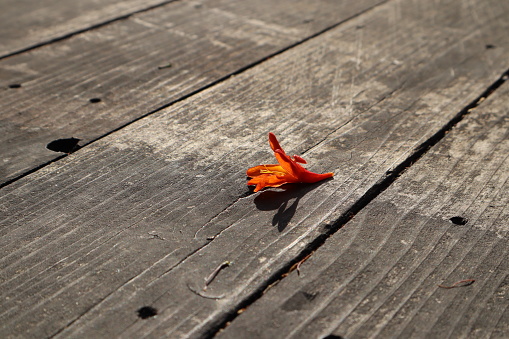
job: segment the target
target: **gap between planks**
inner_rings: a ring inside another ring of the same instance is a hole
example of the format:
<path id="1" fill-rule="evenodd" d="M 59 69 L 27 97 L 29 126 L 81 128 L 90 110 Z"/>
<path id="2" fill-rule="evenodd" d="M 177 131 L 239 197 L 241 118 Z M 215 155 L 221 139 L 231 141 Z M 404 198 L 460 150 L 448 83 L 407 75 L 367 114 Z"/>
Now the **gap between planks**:
<path id="1" fill-rule="evenodd" d="M 447 123 L 448 120 L 444 121 L 446 122 L 442 122 L 442 124 L 437 127 L 440 128 L 440 126 L 444 126 L 444 123 Z M 482 91 L 482 89 L 479 90 L 473 93 L 479 93 L 477 92 Z M 457 111 L 455 110 L 451 113 L 453 114 Z M 463 105 L 465 105 L 464 103 Z"/>
<path id="2" fill-rule="evenodd" d="M 80 146 L 82 148 L 87 146 L 138 121 L 169 107 L 187 99 L 223 82 L 233 76 L 238 75 L 263 63 L 270 59 L 307 42 L 338 27 L 342 24 L 373 10 L 389 1 L 390 0 L 384 0 L 372 6 L 356 13 L 314 33 L 258 60 L 240 68 L 221 77 L 191 92 L 158 107 L 130 121 L 119 126 Z M 115 22 L 127 19 L 136 14 L 151 10 L 181 0 L 170 0 L 163 3 L 116 18 L 100 24 L 95 25 L 85 29 L 74 32 L 58 38 L 53 39 L 45 43 L 38 44 L 18 52 L 15 52 L 5 56 L 0 56 L 0 60 L 8 57 L 35 49 L 52 43 L 70 38 L 78 34 L 105 26 Z M 43 168 L 68 156 L 68 154 L 64 154 L 28 170 L 17 176 L 0 184 L 0 189 L 13 183 Z"/>
<path id="3" fill-rule="evenodd" d="M 461 110 L 445 125 L 438 131 L 417 147 L 416 151 L 397 166 L 384 178 L 374 185 L 349 209 L 333 222 L 326 227 L 327 231 L 318 237 L 306 247 L 293 259 L 267 279 L 265 283 L 257 290 L 247 298 L 239 302 L 237 307 L 229 314 L 225 314 L 225 318 L 216 328 L 211 328 L 207 336 L 209 338 L 213 338 L 217 334 L 228 326 L 243 310 L 247 308 L 259 299 L 272 287 L 276 285 L 285 278 L 303 262 L 313 255 L 325 242 L 345 225 L 352 218 L 396 181 L 402 174 L 422 157 L 473 110 L 497 90 L 509 77 L 509 68 L 491 85 L 479 96 Z M 234 205 L 241 197 L 225 209 L 227 209 Z M 202 247 L 207 247 L 207 243 Z"/>
<path id="4" fill-rule="evenodd" d="M 152 10 L 169 4 L 170 3 L 180 1 L 182 0 L 167 0 L 157 4 L 138 10 L 120 16 L 115 18 L 110 19 L 100 23 L 94 24 L 84 28 L 76 30 L 72 32 L 64 34 L 60 36 L 49 39 L 15 51 L 0 56 L 0 60 L 1 60 L 27 52 L 61 41 L 66 40 L 77 35 L 106 26 L 113 23 L 127 19 L 134 15 Z"/>

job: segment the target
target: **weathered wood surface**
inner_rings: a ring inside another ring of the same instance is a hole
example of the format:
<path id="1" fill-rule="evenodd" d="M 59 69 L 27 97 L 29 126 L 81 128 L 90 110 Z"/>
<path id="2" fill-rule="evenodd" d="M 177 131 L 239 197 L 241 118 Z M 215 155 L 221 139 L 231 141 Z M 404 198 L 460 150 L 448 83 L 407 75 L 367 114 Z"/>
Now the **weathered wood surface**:
<path id="1" fill-rule="evenodd" d="M 476 108 L 440 142 L 389 188 L 368 205 L 300 266 L 299 273 L 295 270 L 245 311 L 220 334 L 219 338 L 256 338 L 321 338 L 330 335 L 345 338 L 507 338 L 509 334 L 508 308 L 509 304 L 509 117 L 509 84 L 504 84 L 495 94 Z M 475 279 L 474 283 L 468 287 L 445 289 L 437 285 L 449 286 L 464 279 Z"/>
<path id="2" fill-rule="evenodd" d="M 124 125 L 231 75 L 315 34 L 374 6 L 385 0 L 365 0 L 353 2 L 341 2 L 322 0 L 279 1 L 261 0 L 242 2 L 230 0 L 213 0 L 204 2 L 178 1 L 128 18 L 10 58 L 0 60 L 0 74 L 3 84 L 0 94 L 0 153 L 3 159 L 0 165 L 0 185 L 63 155 L 45 148 L 47 144 L 56 139 L 75 137 L 81 139 L 80 145 L 84 145 Z M 8 87 L 16 84 L 22 86 L 18 88 Z M 93 104 L 90 99 L 101 99 Z M 169 64 L 173 66 L 160 69 Z"/>
<path id="3" fill-rule="evenodd" d="M 18 52 L 68 36 L 95 26 L 159 5 L 167 3 L 170 1 L 152 0 L 104 0 L 100 1 L 92 0 L 69 1 L 61 0 L 1 0 L 0 5 L 0 21 L 1 33 L 0 58 Z"/>
<path id="4" fill-rule="evenodd" d="M 44 335 L 61 337 L 84 336 L 168 337 L 211 335 L 233 314 L 284 270 L 308 245 L 329 231 L 337 219 L 379 182 L 489 87 L 507 68 L 509 39 L 507 35 L 509 4 L 498 1 L 459 2 L 455 1 L 390 1 L 232 78 L 112 134 L 0 190 L 2 212 L 0 273 L 2 306 L 0 335 Z M 314 171 L 335 171 L 336 179 L 310 186 L 293 186 L 282 192 L 269 191 L 246 196 L 244 172 L 247 167 L 272 161 L 265 136 L 268 131 L 276 132 L 287 151 L 304 155 Z M 217 276 L 204 294 L 221 298 L 217 300 L 202 298 L 190 290 L 202 288 L 205 278 L 225 260 L 234 262 Z M 157 308 L 159 315 L 141 320 L 135 311 L 144 305 Z M 495 44 L 496 48 L 485 49 L 487 44 Z"/>

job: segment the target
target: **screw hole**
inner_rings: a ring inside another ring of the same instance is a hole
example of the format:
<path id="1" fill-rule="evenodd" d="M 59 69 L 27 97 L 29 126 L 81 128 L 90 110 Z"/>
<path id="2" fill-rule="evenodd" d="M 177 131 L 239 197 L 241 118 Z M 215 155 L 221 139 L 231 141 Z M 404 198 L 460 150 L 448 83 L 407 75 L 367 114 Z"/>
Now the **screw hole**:
<path id="1" fill-rule="evenodd" d="M 91 98 L 89 101 L 92 103 L 98 103 L 102 101 L 100 98 Z"/>
<path id="2" fill-rule="evenodd" d="M 138 316 L 139 317 L 142 319 L 146 319 L 154 316 L 157 315 L 157 309 L 154 308 L 150 306 L 144 306 L 137 310 Z"/>
<path id="3" fill-rule="evenodd" d="M 46 145 L 46 148 L 52 151 L 57 152 L 61 152 L 70 154 L 71 153 L 79 149 L 80 147 L 77 143 L 81 140 L 76 138 L 72 137 L 71 138 L 59 139 L 52 141 Z"/>
<path id="4" fill-rule="evenodd" d="M 21 88 L 21 84 L 11 84 L 7 87 L 14 89 Z"/>
<path id="5" fill-rule="evenodd" d="M 468 219 L 462 217 L 456 216 L 449 219 L 453 224 L 460 225 L 465 225 L 468 221 Z"/>

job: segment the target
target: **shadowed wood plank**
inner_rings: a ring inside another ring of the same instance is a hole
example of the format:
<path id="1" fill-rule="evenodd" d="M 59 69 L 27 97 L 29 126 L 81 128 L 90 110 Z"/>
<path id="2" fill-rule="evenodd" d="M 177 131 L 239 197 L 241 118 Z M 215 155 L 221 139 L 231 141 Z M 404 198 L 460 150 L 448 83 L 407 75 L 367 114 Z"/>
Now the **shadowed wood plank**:
<path id="1" fill-rule="evenodd" d="M 509 247 L 508 243 L 509 217 L 509 107 L 509 85 L 505 84 L 491 97 L 480 105 L 406 173 L 335 234 L 300 267 L 300 275 L 295 271 L 253 304 L 222 332 L 219 338 L 273 338 L 282 336 L 290 338 L 321 338 L 331 334 L 346 338 L 471 338 L 507 337 L 509 333 L 509 320 L 503 317 L 509 307 Z M 476 280 L 471 286 L 452 289 L 439 288 L 466 279 Z"/>
<path id="2" fill-rule="evenodd" d="M 0 94 L 0 153 L 3 161 L 0 165 L 0 181 L 4 183 L 63 155 L 45 148 L 54 139 L 79 138 L 81 146 L 130 122 L 215 82 L 371 7 L 383 0 L 370 0 L 339 2 L 323 0 L 274 1 L 262 0 L 243 2 L 224 0 L 212 0 L 201 3 L 178 1 L 78 35 L 56 43 L 0 61 L 0 74 L 3 84 Z M 22 85 L 18 88 L 9 88 L 14 84 Z"/>
<path id="3" fill-rule="evenodd" d="M 0 56 L 7 55 L 69 35 L 74 33 L 151 7 L 155 5 L 163 4 L 170 1 L 152 0 L 113 0 L 99 1 L 89 0 L 74 2 L 59 0 L 42 0 L 38 1 L 24 0 L 3 0 L 0 4 L 0 28 L 2 32 L 2 43 L 0 47 Z"/>
<path id="4" fill-rule="evenodd" d="M 275 274 L 291 259 L 318 236 L 368 190 L 498 78 L 504 72 L 509 37 L 505 34 L 508 7 L 487 2 L 462 4 L 452 0 L 432 3 L 393 1 L 368 12 L 332 30 L 193 97 L 135 123 L 3 189 L 0 205 L 5 216 L 2 225 L 0 272 L 4 308 L 0 316 L 3 334 L 57 333 L 61 336 L 157 336 L 202 335 L 210 332 L 246 298 L 262 288 L 270 275 Z M 304 154 L 314 172 L 335 171 L 334 180 L 307 186 L 291 186 L 282 192 L 267 191 L 253 196 L 246 196 L 245 168 L 273 161 L 265 136 L 268 130 L 275 132 L 288 153 Z M 200 290 L 209 275 L 226 260 L 233 262 L 219 273 L 205 293 L 220 300 L 204 299 L 190 290 Z M 135 310 L 147 305 L 158 309 L 158 316 L 140 320 Z M 485 50 L 486 39 L 496 39 L 499 48 Z M 473 13 L 480 19 L 472 26 Z"/>

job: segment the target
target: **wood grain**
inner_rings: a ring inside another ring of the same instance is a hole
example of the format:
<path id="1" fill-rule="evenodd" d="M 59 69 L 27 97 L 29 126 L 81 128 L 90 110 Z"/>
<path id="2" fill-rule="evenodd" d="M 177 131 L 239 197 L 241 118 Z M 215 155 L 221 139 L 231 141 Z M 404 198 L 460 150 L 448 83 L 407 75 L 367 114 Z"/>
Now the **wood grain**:
<path id="1" fill-rule="evenodd" d="M 277 5 L 268 0 L 241 2 L 229 0 L 214 0 L 202 2 L 178 1 L 72 37 L 56 43 L 0 61 L 0 76 L 2 83 L 0 90 L 0 150 L 3 160 L 0 164 L 0 183 L 4 183 L 64 155 L 47 149 L 46 145 L 54 140 L 73 137 L 81 139 L 80 145 L 86 144 L 131 122 L 231 75 L 379 3 L 384 0 L 369 0 L 342 2 L 323 0 L 278 1 Z M 20 88 L 9 88 L 18 84 Z M 93 98 L 101 101 L 92 103 Z"/>
<path id="2" fill-rule="evenodd" d="M 219 84 L 126 127 L 0 190 L 0 207 L 4 215 L 0 229 L 0 273 L 3 309 L 0 315 L 1 336 L 46 334 L 61 337 L 89 336 L 169 337 L 210 335 L 243 302 L 257 292 L 307 245 L 323 234 L 329 226 L 372 187 L 485 90 L 506 70 L 509 42 L 506 17 L 509 9 L 506 3 L 483 1 L 477 3 L 402 1 L 391 1 Z M 273 161 L 265 136 L 268 131 L 275 132 L 288 153 L 303 154 L 315 172 L 336 172 L 334 180 L 307 186 L 291 186 L 282 192 L 268 191 L 250 196 L 245 184 L 245 168 Z M 233 263 L 218 274 L 205 293 L 210 299 L 195 295 L 190 289 L 200 290 L 206 278 L 225 260 Z M 147 305 L 159 310 L 156 316 L 140 320 L 136 311 Z M 495 49 L 485 49 L 485 44 L 493 39 L 498 42 Z"/>
<path id="3" fill-rule="evenodd" d="M 222 332 L 219 338 L 276 338 L 322 338 L 328 335 L 349 338 L 501 338 L 509 336 L 509 323 L 505 315 L 508 309 L 509 229 L 509 110 L 506 103 L 509 99 L 509 85 L 505 84 L 496 93 L 477 108 L 388 189 L 365 208 L 333 236 L 300 267 L 300 275 L 295 271 L 253 304 Z M 472 285 L 450 289 L 439 288 L 442 284 L 448 286 L 465 279 L 475 279 Z M 451 222 L 463 217 L 468 222 Z"/>
<path id="4" fill-rule="evenodd" d="M 0 5 L 0 28 L 2 32 L 2 43 L 0 47 L 0 57 L 22 51 L 45 43 L 49 43 L 53 40 L 62 38 L 104 23 L 159 5 L 170 2 L 158 0 L 128 0 L 124 1 L 114 0 L 97 1 L 87 0 L 76 2 L 72 2 L 61 0 L 43 0 L 39 1 L 23 0 L 3 0 Z"/>

